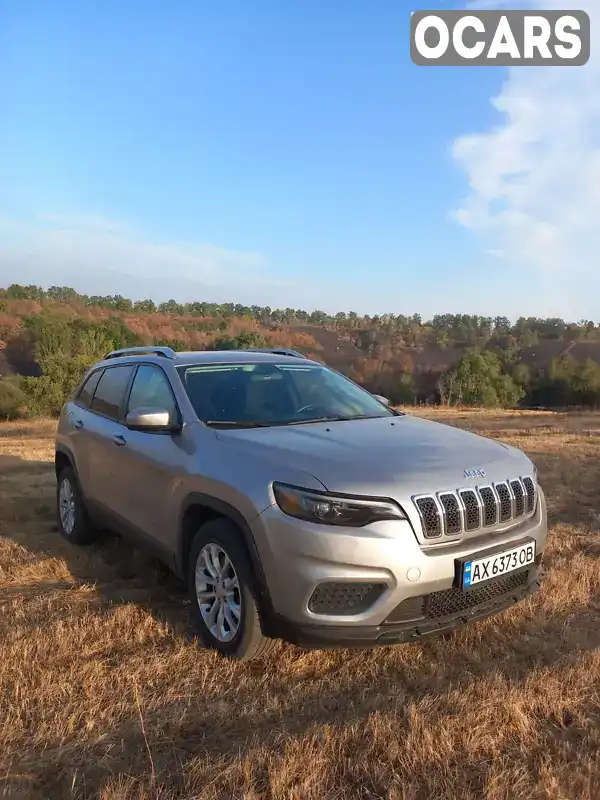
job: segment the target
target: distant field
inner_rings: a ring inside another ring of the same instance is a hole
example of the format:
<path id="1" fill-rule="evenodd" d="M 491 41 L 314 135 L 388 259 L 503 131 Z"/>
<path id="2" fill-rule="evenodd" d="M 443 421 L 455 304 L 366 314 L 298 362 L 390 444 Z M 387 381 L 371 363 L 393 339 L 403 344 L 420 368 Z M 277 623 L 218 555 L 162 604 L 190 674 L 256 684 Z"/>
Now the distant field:
<path id="1" fill-rule="evenodd" d="M 180 586 L 146 557 L 111 537 L 87 550 L 68 546 L 54 530 L 53 422 L 0 424 L 0 797 L 40 800 L 44 798 L 125 798 L 351 800 L 463 800 L 531 798 L 597 800 L 600 796 L 600 415 L 527 412 L 466 412 L 451 410 L 418 413 L 502 439 L 525 449 L 535 460 L 547 495 L 551 525 L 546 582 L 538 595 L 495 618 L 474 624 L 446 640 L 367 651 L 307 652 L 283 644 L 264 662 L 247 666 L 225 663 L 185 638 L 187 611 Z"/>

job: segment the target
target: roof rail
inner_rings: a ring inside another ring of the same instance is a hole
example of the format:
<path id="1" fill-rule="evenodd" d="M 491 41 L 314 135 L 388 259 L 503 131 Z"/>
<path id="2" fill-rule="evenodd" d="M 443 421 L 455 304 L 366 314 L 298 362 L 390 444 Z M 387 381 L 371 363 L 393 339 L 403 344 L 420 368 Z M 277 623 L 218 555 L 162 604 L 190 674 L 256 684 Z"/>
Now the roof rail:
<path id="1" fill-rule="evenodd" d="M 247 351 L 256 352 L 270 353 L 278 355 L 282 355 L 301 358 L 306 359 L 307 357 L 303 354 L 295 350 L 284 348 L 243 348 Z"/>
<path id="2" fill-rule="evenodd" d="M 110 352 L 104 356 L 105 360 L 118 357 L 132 355 L 130 356 L 147 354 L 156 355 L 171 359 L 176 358 L 176 353 L 171 347 L 149 346 L 139 346 L 135 347 L 132 347 L 120 349 Z"/>

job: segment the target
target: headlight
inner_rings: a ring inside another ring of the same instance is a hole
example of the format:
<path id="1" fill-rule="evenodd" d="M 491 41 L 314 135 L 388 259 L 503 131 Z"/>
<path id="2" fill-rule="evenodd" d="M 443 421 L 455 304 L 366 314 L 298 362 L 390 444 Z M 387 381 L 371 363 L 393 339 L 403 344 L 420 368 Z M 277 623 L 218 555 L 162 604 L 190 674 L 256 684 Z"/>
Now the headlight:
<path id="1" fill-rule="evenodd" d="M 385 501 L 338 497 L 327 493 L 320 493 L 275 482 L 273 488 L 277 505 L 287 515 L 315 523 L 338 526 L 361 527 L 375 521 L 407 519 L 401 508 L 394 503 Z"/>

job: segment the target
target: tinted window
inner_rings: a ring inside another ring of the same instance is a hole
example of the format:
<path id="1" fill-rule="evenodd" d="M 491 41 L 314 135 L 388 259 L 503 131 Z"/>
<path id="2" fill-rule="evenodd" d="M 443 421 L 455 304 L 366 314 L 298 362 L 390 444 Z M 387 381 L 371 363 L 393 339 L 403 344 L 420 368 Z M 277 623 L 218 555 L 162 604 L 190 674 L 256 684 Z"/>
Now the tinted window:
<path id="1" fill-rule="evenodd" d="M 127 387 L 134 367 L 130 365 L 124 365 L 107 368 L 101 378 L 96 389 L 91 407 L 93 411 L 100 413 L 117 420 L 121 418 L 121 410 L 123 406 Z"/>
<path id="2" fill-rule="evenodd" d="M 93 395 L 102 374 L 102 370 L 97 370 L 90 375 L 85 382 L 77 397 L 77 402 L 83 406 L 90 407 Z"/>
<path id="3" fill-rule="evenodd" d="M 299 359 L 297 364 L 224 364 L 196 365 L 178 368 L 184 385 L 199 418 L 203 420 L 241 423 L 283 424 L 309 422 L 319 419 L 382 417 L 393 416 L 393 412 L 384 406 L 370 394 L 340 374 L 320 365 L 302 363 Z"/>
<path id="4" fill-rule="evenodd" d="M 128 404 L 128 411 L 141 407 L 158 408 L 168 410 L 173 421 L 176 416 L 177 412 L 175 399 L 168 379 L 164 372 L 161 368 L 142 364 L 137 370 L 132 387 Z"/>

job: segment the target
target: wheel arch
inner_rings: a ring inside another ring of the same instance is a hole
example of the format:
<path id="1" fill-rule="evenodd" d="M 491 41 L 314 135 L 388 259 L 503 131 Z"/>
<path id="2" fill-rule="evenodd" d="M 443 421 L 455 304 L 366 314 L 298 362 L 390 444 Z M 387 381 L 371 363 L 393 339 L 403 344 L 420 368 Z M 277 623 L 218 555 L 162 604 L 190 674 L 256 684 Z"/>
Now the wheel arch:
<path id="1" fill-rule="evenodd" d="M 176 563 L 176 567 L 181 578 L 185 579 L 187 575 L 191 545 L 194 537 L 199 528 L 205 523 L 214 519 L 224 518 L 232 522 L 238 530 L 242 541 L 245 546 L 251 561 L 262 604 L 270 605 L 267 583 L 253 535 L 245 518 L 238 510 L 224 501 L 201 493 L 193 493 L 187 496 L 181 508 L 178 529 Z"/>
<path id="2" fill-rule="evenodd" d="M 77 471 L 73 455 L 68 448 L 60 445 L 56 447 L 54 463 L 55 463 L 55 475 L 57 479 L 61 470 L 67 466 L 71 467 L 77 477 Z"/>

